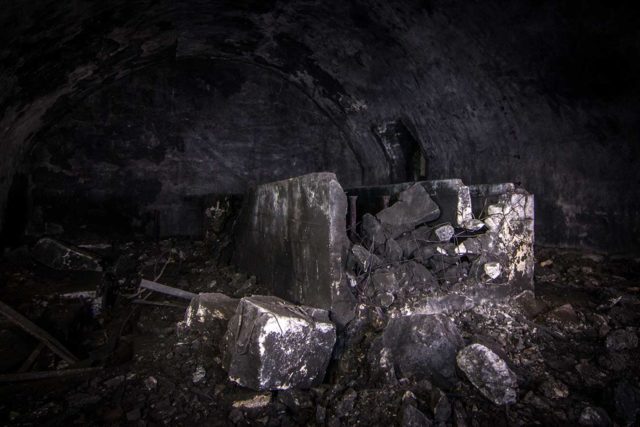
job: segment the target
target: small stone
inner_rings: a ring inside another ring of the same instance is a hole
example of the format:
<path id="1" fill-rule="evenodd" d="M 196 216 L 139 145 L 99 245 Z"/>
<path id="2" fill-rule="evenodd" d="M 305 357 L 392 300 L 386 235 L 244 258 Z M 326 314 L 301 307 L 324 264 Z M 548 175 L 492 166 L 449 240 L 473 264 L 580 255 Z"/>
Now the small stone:
<path id="1" fill-rule="evenodd" d="M 640 413 L 640 389 L 625 380 L 623 380 L 617 384 L 614 390 L 615 413 L 618 418 L 624 421 L 624 425 L 634 425 L 638 420 L 638 416 Z"/>
<path id="2" fill-rule="evenodd" d="M 450 417 L 452 412 L 452 408 L 449 400 L 446 394 L 441 390 L 435 387 L 431 393 L 430 405 L 434 416 L 434 420 L 438 423 L 446 423 Z"/>
<path id="3" fill-rule="evenodd" d="M 124 375 L 121 375 L 114 377 L 104 381 L 103 383 L 105 387 L 109 388 L 113 388 L 118 386 L 122 384 L 125 380 L 125 376 Z"/>
<path id="4" fill-rule="evenodd" d="M 377 302 L 379 306 L 387 308 L 392 305 L 395 300 L 395 298 L 393 294 L 389 292 L 383 292 L 385 293 L 378 294 L 376 298 Z"/>
<path id="5" fill-rule="evenodd" d="M 566 324 L 575 324 L 579 322 L 579 319 L 571 304 L 566 304 L 556 308 L 545 315 L 547 320 L 553 323 Z"/>
<path id="6" fill-rule="evenodd" d="M 397 238 L 397 242 L 401 249 L 403 257 L 407 259 L 411 258 L 414 254 L 420 247 L 420 242 L 415 239 L 411 234 L 410 234 Z"/>
<path id="7" fill-rule="evenodd" d="M 501 267 L 500 263 L 496 262 L 488 262 L 483 265 L 483 269 L 485 274 L 492 279 L 495 279 L 499 277 L 501 273 Z"/>
<path id="8" fill-rule="evenodd" d="M 388 239 L 385 246 L 385 250 L 384 255 L 387 261 L 394 263 L 402 260 L 403 256 L 403 250 L 401 246 L 393 239 Z"/>
<path id="9" fill-rule="evenodd" d="M 336 406 L 335 410 L 337 417 L 345 417 L 351 414 L 354 408 L 355 403 L 358 396 L 357 392 L 350 388 L 344 394 Z"/>
<path id="10" fill-rule="evenodd" d="M 412 230 L 416 226 L 426 222 L 436 220 L 440 215 L 440 210 L 438 206 L 431 198 L 427 192 L 421 184 L 415 184 L 406 190 L 400 193 L 398 201 L 391 206 L 380 211 L 376 216 L 382 225 L 385 231 L 390 237 L 394 238 L 406 231 Z"/>
<path id="11" fill-rule="evenodd" d="M 373 215 L 367 213 L 362 216 L 362 231 L 365 239 L 370 246 L 377 246 L 385 244 L 386 240 L 382 225 L 380 223 Z"/>
<path id="12" fill-rule="evenodd" d="M 451 225 L 448 224 L 435 228 L 435 233 L 437 237 L 440 242 L 446 242 L 450 241 L 453 236 L 454 236 L 455 232 L 454 228 Z"/>
<path id="13" fill-rule="evenodd" d="M 459 352 L 456 359 L 458 366 L 466 375 L 472 384 L 487 398 L 497 405 L 511 404 L 516 402 L 517 394 L 517 377 L 510 369 L 505 361 L 487 347 L 478 343 L 467 346 Z"/>
<path id="14" fill-rule="evenodd" d="M 543 268 L 553 265 L 553 261 L 550 259 L 548 259 L 543 261 L 538 265 Z"/>
<path id="15" fill-rule="evenodd" d="M 199 383 L 206 378 L 206 371 L 203 367 L 199 365 L 193 373 L 192 376 L 192 382 L 195 384 Z"/>
<path id="16" fill-rule="evenodd" d="M 149 376 L 144 380 L 144 384 L 147 389 L 147 390 L 151 391 L 154 390 L 157 386 L 157 381 L 154 376 Z"/>
<path id="17" fill-rule="evenodd" d="M 403 265 L 403 270 L 407 273 L 409 284 L 413 287 L 424 290 L 437 288 L 438 282 L 435 276 L 424 266 L 414 261 L 409 261 Z"/>
<path id="18" fill-rule="evenodd" d="M 88 253 L 50 238 L 41 238 L 32 249 L 32 253 L 35 259 L 48 267 L 58 270 L 85 271 L 90 271 L 101 272 L 102 268 L 98 259 Z"/>
<path id="19" fill-rule="evenodd" d="M 547 398 L 552 399 L 560 399 L 565 398 L 569 396 L 569 389 L 565 384 L 558 380 L 554 378 L 550 378 L 541 385 L 541 391 Z"/>
<path id="20" fill-rule="evenodd" d="M 228 321 L 233 315 L 238 304 L 239 299 L 229 297 L 220 293 L 201 293 L 192 299 L 186 311 L 184 322 L 185 326 L 189 328 L 198 327 L 204 329 L 210 328 L 216 322 L 221 321 Z"/>
<path id="21" fill-rule="evenodd" d="M 632 329 L 627 328 L 625 329 L 619 329 L 612 332 L 607 335 L 606 340 L 606 346 L 608 350 L 613 351 L 620 351 L 625 350 L 634 349 L 638 347 L 638 336 L 634 333 Z"/>
<path id="22" fill-rule="evenodd" d="M 433 425 L 433 422 L 422 412 L 418 408 L 414 406 L 407 405 L 402 408 L 402 427 L 429 427 Z"/>
<path id="23" fill-rule="evenodd" d="M 137 407 L 126 413 L 126 419 L 131 422 L 138 421 L 141 417 L 141 411 L 139 407 Z"/>
<path id="24" fill-rule="evenodd" d="M 581 426 L 596 427 L 606 427 L 611 426 L 611 421 L 605 410 L 599 407 L 594 407 L 588 406 L 583 409 L 581 413 L 578 421 Z"/>
<path id="25" fill-rule="evenodd" d="M 419 314 L 393 318 L 389 321 L 383 333 L 383 345 L 387 349 L 389 358 L 393 365 L 399 369 L 398 373 L 404 377 L 419 380 L 428 379 L 444 389 L 451 388 L 457 381 L 455 366 L 455 356 L 458 349 L 462 347 L 463 341 L 455 325 L 448 317 L 439 315 L 423 315 Z"/>
<path id="26" fill-rule="evenodd" d="M 308 388 L 317 384 L 323 377 L 331 356 L 336 339 L 335 325 L 330 321 L 327 311 L 310 307 L 293 305 L 279 298 L 270 296 L 253 296 L 241 299 L 235 314 L 230 321 L 224 340 L 224 364 L 231 380 L 243 386 L 257 390 L 270 390 L 294 388 Z"/>
<path id="27" fill-rule="evenodd" d="M 473 232 L 481 231 L 484 226 L 485 228 L 485 223 L 482 221 L 478 219 L 470 219 L 464 222 L 463 222 L 462 226 L 465 230 Z"/>
<path id="28" fill-rule="evenodd" d="M 383 262 L 379 257 L 363 247 L 363 246 L 356 244 L 351 248 L 351 252 L 356 263 L 358 267 L 361 271 L 371 271 L 371 270 L 381 266 Z"/>
<path id="29" fill-rule="evenodd" d="M 255 395 L 249 399 L 234 401 L 232 405 L 232 408 L 244 410 L 251 410 L 264 408 L 271 403 L 271 393 L 263 393 Z"/>
<path id="30" fill-rule="evenodd" d="M 399 288 L 399 284 L 398 279 L 395 272 L 391 270 L 378 270 L 371 275 L 371 280 L 373 287 L 376 291 L 381 293 L 388 292 L 395 292 Z"/>

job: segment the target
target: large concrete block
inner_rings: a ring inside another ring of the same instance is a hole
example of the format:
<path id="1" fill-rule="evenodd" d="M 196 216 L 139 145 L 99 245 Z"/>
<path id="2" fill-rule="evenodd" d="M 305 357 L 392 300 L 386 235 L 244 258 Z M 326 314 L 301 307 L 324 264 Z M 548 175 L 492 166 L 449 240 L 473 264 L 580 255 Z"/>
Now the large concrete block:
<path id="1" fill-rule="evenodd" d="M 534 256 L 534 196 L 523 189 L 516 188 L 512 183 L 470 186 L 474 208 L 479 218 L 483 219 L 487 229 L 485 243 L 482 250 L 491 253 L 494 259 L 501 260 L 501 273 L 498 280 L 493 279 L 494 283 L 501 283 L 507 286 L 509 295 L 514 295 L 525 290 L 534 290 L 533 282 L 535 261 Z M 462 244 L 464 248 L 470 244 Z"/>
<path id="2" fill-rule="evenodd" d="M 235 314 L 230 321 L 224 340 L 224 364 L 230 379 L 243 386 L 258 390 L 269 390 L 295 388 L 310 388 L 322 381 L 336 341 L 335 327 L 329 319 L 327 311 L 309 307 L 294 305 L 276 297 L 268 296 L 254 296 L 241 299 Z"/>
<path id="3" fill-rule="evenodd" d="M 344 262 L 348 245 L 346 229 L 347 198 L 334 173 L 314 173 L 299 177 L 261 185 L 247 194 L 240 220 L 237 227 L 234 261 L 240 268 L 255 275 L 259 281 L 270 286 L 273 294 L 293 302 L 331 310 L 333 319 L 342 325 L 352 318 L 354 304 L 352 295 L 344 278 Z"/>

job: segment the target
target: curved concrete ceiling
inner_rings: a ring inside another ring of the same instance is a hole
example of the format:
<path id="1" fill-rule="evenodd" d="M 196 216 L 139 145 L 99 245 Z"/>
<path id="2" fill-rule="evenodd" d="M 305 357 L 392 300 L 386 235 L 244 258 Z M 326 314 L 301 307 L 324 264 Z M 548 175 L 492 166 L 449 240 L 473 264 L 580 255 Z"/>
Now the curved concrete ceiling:
<path id="1" fill-rule="evenodd" d="M 395 180 L 393 153 L 375 131 L 400 120 L 419 144 L 429 164 L 428 178 L 459 177 L 470 183 L 516 181 L 537 195 L 538 235 L 543 243 L 586 246 L 624 251 L 638 248 L 640 202 L 635 194 L 640 175 L 633 163 L 638 157 L 638 40 L 637 15 L 625 4 L 604 7 L 592 2 L 515 2 L 419 1 L 216 1 L 204 0 L 162 1 L 59 2 L 39 0 L 11 3 L 1 17 L 0 94 L 0 206 L 5 204 L 14 174 L 24 168 L 33 143 L 44 138 L 55 125 L 70 118 L 88 99 L 128 76 L 163 67 L 170 68 L 193 59 L 208 61 L 213 74 L 220 63 L 240 63 L 285 79 L 310 101 L 308 108 L 320 113 L 338 130 L 335 147 L 347 146 L 354 156 L 348 184 L 377 184 Z"/>

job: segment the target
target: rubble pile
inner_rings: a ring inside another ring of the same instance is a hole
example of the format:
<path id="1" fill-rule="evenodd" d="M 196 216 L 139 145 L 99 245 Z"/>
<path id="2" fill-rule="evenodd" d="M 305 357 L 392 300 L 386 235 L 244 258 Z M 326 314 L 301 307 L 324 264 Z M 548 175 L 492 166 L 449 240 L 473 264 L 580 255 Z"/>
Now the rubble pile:
<path id="1" fill-rule="evenodd" d="M 107 243 L 63 235 L 39 239 L 6 255 L 0 262 L 0 370 L 0 416 L 4 424 L 257 425 L 314 425 L 323 426 L 376 425 L 422 426 L 533 425 L 633 426 L 640 421 L 640 343 L 640 260 L 540 249 L 534 276 L 531 196 L 509 185 L 468 187 L 455 180 L 423 182 L 373 190 L 338 192 L 333 174 L 320 174 L 260 187 L 247 205 L 255 208 L 240 214 L 220 211 L 226 204 L 215 204 L 216 218 L 238 218 L 237 223 L 255 227 L 241 231 L 242 240 L 233 242 L 233 230 L 215 227 L 215 239 L 206 242 L 179 240 L 152 241 L 141 238 Z M 256 270 L 243 273 L 214 255 L 214 245 L 247 249 L 241 261 Z M 360 216 L 346 205 L 357 192 Z M 275 233 L 284 237 L 276 243 L 264 240 Z M 357 226 L 347 230 L 347 217 Z"/>
<path id="2" fill-rule="evenodd" d="M 359 234 L 352 233 L 353 244 L 349 253 L 347 273 L 351 285 L 357 292 L 360 302 L 387 310 L 392 316 L 413 313 L 433 314 L 446 313 L 467 309 L 484 300 L 514 295 L 532 287 L 533 261 L 532 238 L 532 196 L 509 189 L 503 194 L 497 203 L 488 205 L 484 219 L 475 219 L 469 211 L 471 202 L 468 189 L 457 197 L 453 205 L 439 207 L 422 183 L 417 183 L 400 192 L 396 202 L 375 214 L 365 213 L 362 217 Z M 445 180 L 439 186 L 454 185 Z"/>

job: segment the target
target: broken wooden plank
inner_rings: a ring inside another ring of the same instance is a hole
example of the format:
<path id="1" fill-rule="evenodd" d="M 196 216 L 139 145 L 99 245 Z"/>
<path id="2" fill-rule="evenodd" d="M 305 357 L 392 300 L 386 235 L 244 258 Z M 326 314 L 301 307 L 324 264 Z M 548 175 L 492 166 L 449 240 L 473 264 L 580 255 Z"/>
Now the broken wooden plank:
<path id="1" fill-rule="evenodd" d="M 175 288 L 155 282 L 144 279 L 141 279 L 140 286 L 142 288 L 151 290 L 156 292 L 161 293 L 179 298 L 190 300 L 197 295 L 194 293 Z"/>
<path id="2" fill-rule="evenodd" d="M 56 354 L 69 363 L 74 363 L 79 360 L 55 338 L 8 305 L 0 301 L 0 312 L 11 321 L 21 328 L 41 341 Z"/>
<path id="3" fill-rule="evenodd" d="M 137 299 L 132 301 L 133 304 L 137 304 L 154 306 L 169 307 L 181 309 L 185 309 L 188 307 L 185 305 L 176 304 L 168 302 L 149 301 L 140 299 Z"/>
<path id="4" fill-rule="evenodd" d="M 0 383 L 14 382 L 38 380 L 43 379 L 56 378 L 94 373 L 103 369 L 99 367 L 90 367 L 88 368 L 81 368 L 46 371 L 29 372 L 8 374 L 0 374 Z"/>
<path id="5" fill-rule="evenodd" d="M 35 349 L 33 351 L 29 356 L 23 363 L 19 369 L 18 372 L 20 373 L 27 372 L 31 367 L 35 361 L 42 351 L 45 346 L 43 342 L 39 342 Z"/>

